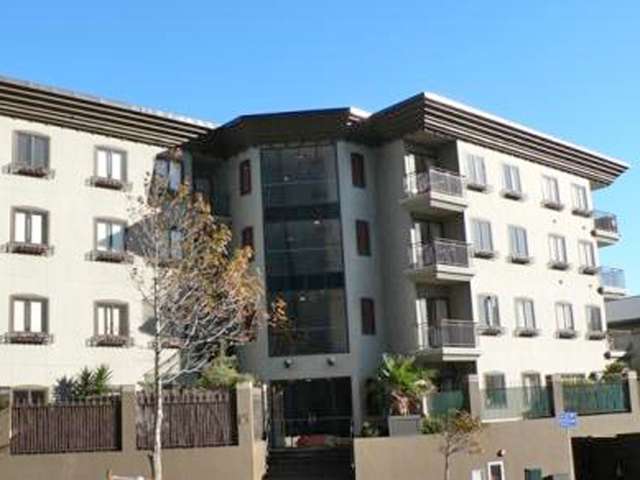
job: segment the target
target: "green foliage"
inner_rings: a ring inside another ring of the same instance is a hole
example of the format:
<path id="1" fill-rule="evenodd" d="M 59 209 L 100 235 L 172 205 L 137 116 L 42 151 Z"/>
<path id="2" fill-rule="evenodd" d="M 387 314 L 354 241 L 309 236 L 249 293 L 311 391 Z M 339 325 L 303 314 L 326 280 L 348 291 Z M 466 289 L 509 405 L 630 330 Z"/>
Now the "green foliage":
<path id="1" fill-rule="evenodd" d="M 367 438 L 374 437 L 379 437 L 382 433 L 380 427 L 369 422 L 365 421 L 362 426 L 361 433 L 361 437 Z"/>
<path id="2" fill-rule="evenodd" d="M 602 377 L 602 381 L 616 381 L 621 379 L 627 371 L 628 369 L 627 365 L 623 362 L 618 360 L 614 362 L 607 365 L 603 373 Z"/>
<path id="3" fill-rule="evenodd" d="M 239 372 L 237 359 L 233 356 L 229 356 L 221 354 L 214 359 L 203 372 L 198 382 L 198 386 L 209 389 L 222 388 L 229 388 L 243 382 L 253 381 L 253 377 L 249 374 Z"/>
<path id="4" fill-rule="evenodd" d="M 406 415 L 419 411 L 419 407 L 422 397 L 431 391 L 433 387 L 432 380 L 434 372 L 418 366 L 414 357 L 408 356 L 385 354 L 379 367 L 376 379 L 386 395 L 390 404 L 391 414 Z"/>
<path id="5" fill-rule="evenodd" d="M 54 388 L 54 394 L 56 401 L 60 402 L 85 400 L 89 398 L 105 395 L 110 392 L 110 381 L 112 373 L 106 365 L 101 365 L 92 370 L 85 366 L 75 377 L 70 377 L 64 376 L 58 379 Z"/>
<path id="6" fill-rule="evenodd" d="M 443 432 L 445 425 L 445 421 L 443 416 L 427 416 L 423 418 L 421 428 L 422 433 L 426 435 L 431 434 L 438 434 Z"/>

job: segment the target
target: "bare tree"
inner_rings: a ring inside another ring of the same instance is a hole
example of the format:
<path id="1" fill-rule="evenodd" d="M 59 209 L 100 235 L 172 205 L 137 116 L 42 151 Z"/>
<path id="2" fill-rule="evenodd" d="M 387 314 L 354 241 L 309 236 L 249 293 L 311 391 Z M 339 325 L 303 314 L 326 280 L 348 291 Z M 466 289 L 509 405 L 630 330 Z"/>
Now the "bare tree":
<path id="1" fill-rule="evenodd" d="M 465 453 L 470 454 L 482 452 L 478 436 L 483 428 L 481 420 L 464 411 L 455 412 L 451 411 L 441 419 L 440 433 L 442 437 L 442 443 L 440 447 L 440 451 L 444 457 L 444 480 L 450 480 L 450 469 L 452 457 L 459 453 Z"/>
<path id="2" fill-rule="evenodd" d="M 251 267 L 252 252 L 247 248 L 231 251 L 231 232 L 228 226 L 215 217 L 207 199 L 193 193 L 188 184 L 179 184 L 169 175 L 170 167 L 150 174 L 145 183 L 147 195 L 130 199 L 131 226 L 128 237 L 130 248 L 138 257 L 131 268 L 131 277 L 148 311 L 152 313 L 150 329 L 153 335 L 154 359 L 152 377 L 155 401 L 154 444 L 152 459 L 152 471 L 154 480 L 162 480 L 161 444 L 163 412 L 162 390 L 163 385 L 200 372 L 222 348 L 244 343 L 254 338 L 257 326 L 269 318 L 261 280 Z M 170 150 L 163 155 L 162 162 L 182 162 L 182 153 L 178 150 Z M 272 313 L 277 318 L 283 314 L 283 304 L 277 304 Z"/>

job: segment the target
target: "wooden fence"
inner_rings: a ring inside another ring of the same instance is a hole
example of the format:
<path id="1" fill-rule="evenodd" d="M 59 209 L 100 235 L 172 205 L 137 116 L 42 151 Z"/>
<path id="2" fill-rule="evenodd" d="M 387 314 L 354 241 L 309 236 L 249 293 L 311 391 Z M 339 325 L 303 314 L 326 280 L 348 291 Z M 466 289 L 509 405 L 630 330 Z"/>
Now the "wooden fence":
<path id="1" fill-rule="evenodd" d="M 10 454 L 36 454 L 82 452 L 112 451 L 121 449 L 121 402 L 119 396 L 115 396 L 78 402 L 46 405 L 22 404 L 13 404 L 11 415 L 12 434 L 10 444 Z"/>
<path id="2" fill-rule="evenodd" d="M 162 444 L 163 448 L 193 448 L 238 445 L 236 401 L 236 390 L 217 390 L 215 391 L 190 391 L 165 393 L 163 397 L 163 405 Z M 137 448 L 143 450 L 149 450 L 153 448 L 155 411 L 155 398 L 152 394 L 138 393 L 137 398 L 136 427 L 137 431 Z"/>

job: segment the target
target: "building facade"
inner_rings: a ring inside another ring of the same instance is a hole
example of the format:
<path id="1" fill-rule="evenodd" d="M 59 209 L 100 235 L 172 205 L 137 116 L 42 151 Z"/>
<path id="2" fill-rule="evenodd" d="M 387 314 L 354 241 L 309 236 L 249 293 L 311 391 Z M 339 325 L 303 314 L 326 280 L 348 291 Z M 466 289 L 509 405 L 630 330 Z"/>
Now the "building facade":
<path id="1" fill-rule="evenodd" d="M 440 389 L 456 389 L 468 374 L 477 374 L 482 388 L 543 385 L 547 376 L 558 373 L 575 378 L 602 370 L 611 356 L 604 319 L 604 300 L 625 294 L 620 272 L 600 267 L 597 247 L 614 244 L 619 237 L 615 215 L 594 213 L 592 190 L 610 185 L 628 167 L 624 163 L 432 94 L 420 94 L 374 114 L 348 108 L 243 116 L 219 127 L 136 110 L 130 111 L 146 138 L 127 135 L 131 123 L 119 124 L 119 134 L 92 131 L 87 125 L 76 126 L 12 111 L 2 111 L 3 155 L 9 166 L 25 152 L 40 159 L 38 137 L 49 137 L 46 179 L 16 174 L 11 168 L 0 177 L 0 223 L 8 252 L 3 252 L 0 307 L 11 313 L 0 328 L 9 334 L 0 346 L 0 385 L 49 384 L 73 365 L 110 363 L 117 382 L 130 383 L 148 367 L 149 351 L 133 325 L 142 325 L 145 319 L 121 265 L 96 261 L 105 231 L 118 232 L 126 215 L 123 197 L 94 183 L 103 170 L 113 172 L 113 158 L 126 158 L 126 184 L 138 193 L 157 155 L 167 146 L 182 145 L 185 155 L 184 176 L 211 198 L 216 212 L 230 221 L 236 244 L 254 248 L 254 267 L 264 278 L 268 300 L 280 295 L 287 301 L 290 329 L 263 328 L 256 341 L 240 350 L 243 367 L 270 385 L 272 414 L 284 434 L 312 424 L 316 432 L 345 433 L 371 415 L 367 388 L 384 352 L 411 354 L 438 371 Z M 119 349 L 94 346 L 103 318 L 113 318 L 113 306 L 125 305 L 131 341 Z M 34 233 L 34 220 L 45 226 L 46 250 L 35 256 L 11 250 Z M 34 324 L 46 333 L 37 345 L 15 343 L 12 334 Z M 114 122 L 124 114 L 102 112 L 102 122 Z M 163 141 L 147 139 L 161 128 L 165 128 Z M 38 134 L 23 141 L 21 132 Z"/>

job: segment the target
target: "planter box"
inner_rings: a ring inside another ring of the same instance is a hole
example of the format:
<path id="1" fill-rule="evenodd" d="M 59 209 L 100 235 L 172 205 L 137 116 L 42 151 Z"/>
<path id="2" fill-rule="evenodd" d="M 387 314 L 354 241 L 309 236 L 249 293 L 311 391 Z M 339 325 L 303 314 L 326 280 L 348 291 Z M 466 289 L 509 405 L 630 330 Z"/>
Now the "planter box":
<path id="1" fill-rule="evenodd" d="M 420 435 L 421 431 L 422 417 L 419 415 L 410 415 L 406 416 L 388 416 L 389 436 L 407 436 Z"/>

